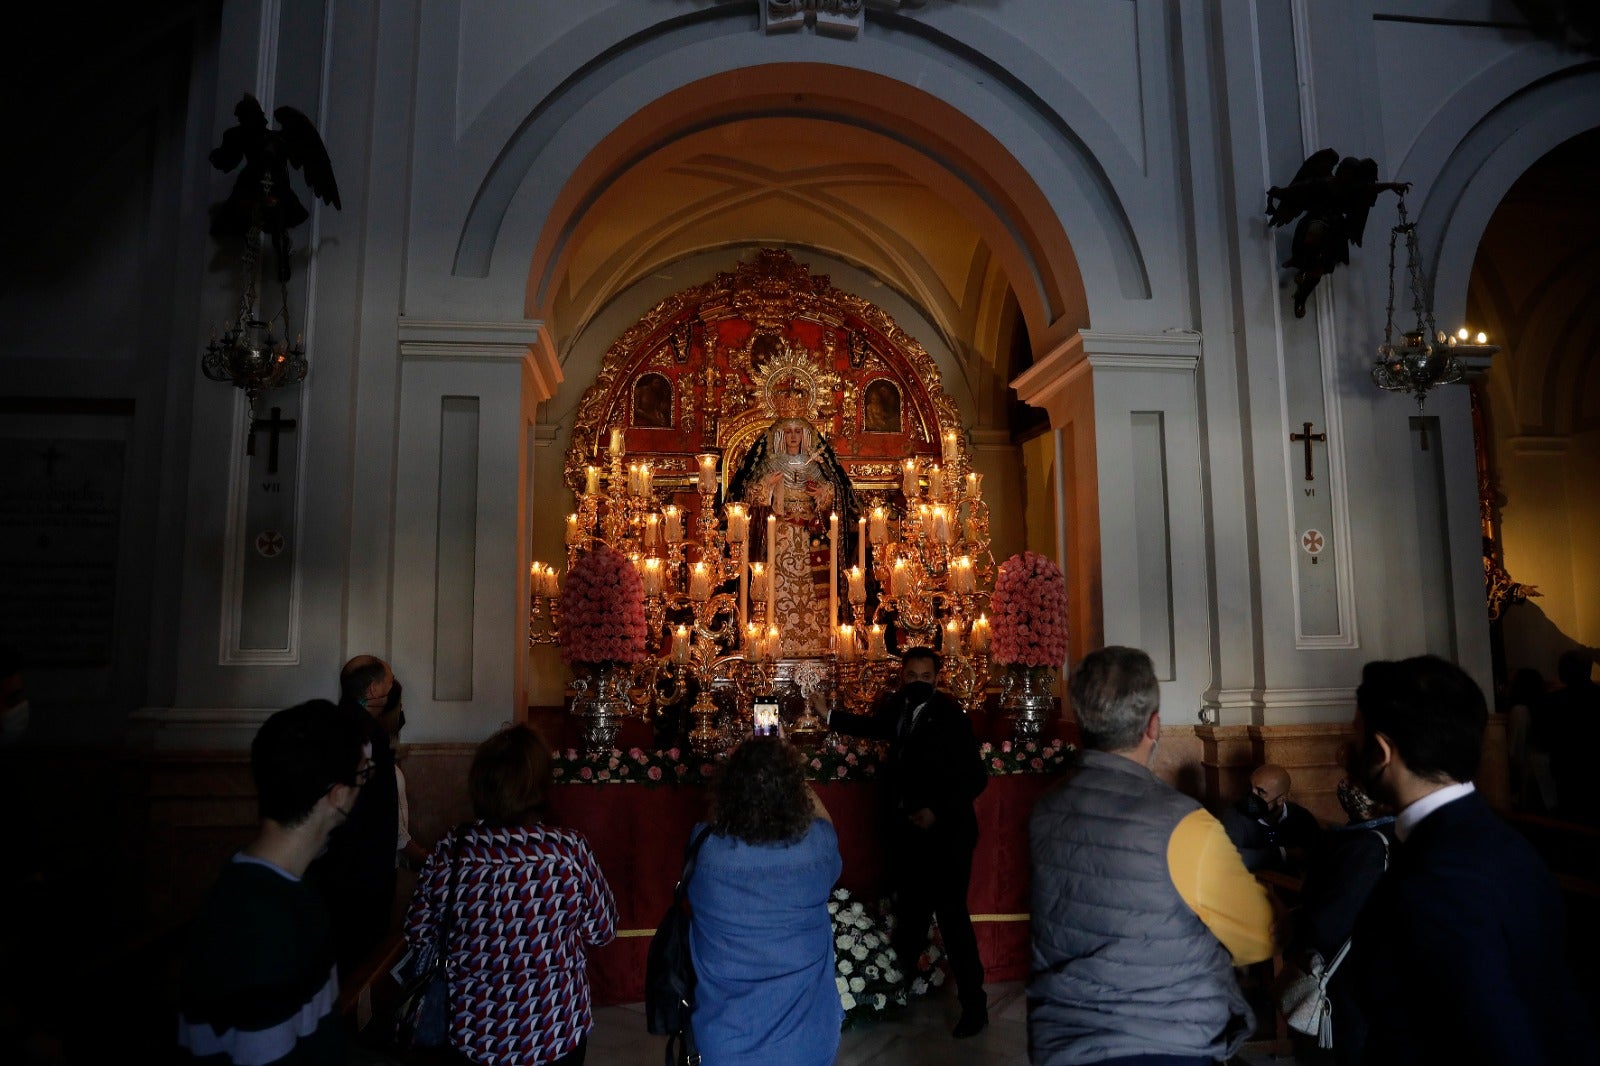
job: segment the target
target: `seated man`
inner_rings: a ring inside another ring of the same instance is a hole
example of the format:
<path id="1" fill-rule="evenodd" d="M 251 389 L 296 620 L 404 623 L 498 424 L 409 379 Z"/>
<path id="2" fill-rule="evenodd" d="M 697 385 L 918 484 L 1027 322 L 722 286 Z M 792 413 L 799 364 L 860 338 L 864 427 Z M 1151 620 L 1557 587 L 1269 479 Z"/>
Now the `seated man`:
<path id="1" fill-rule="evenodd" d="M 1288 800 L 1291 784 L 1290 774 L 1282 767 L 1268 763 L 1256 769 L 1251 776 L 1249 793 L 1235 805 L 1224 811 L 1221 820 L 1228 835 L 1238 849 L 1248 871 L 1273 870 L 1292 872 L 1299 870 L 1309 850 L 1317 843 L 1320 828 L 1314 816 L 1307 809 Z"/>
<path id="2" fill-rule="evenodd" d="M 178 1042 L 181 1061 L 262 1065 L 286 1061 L 298 1063 L 344 1063 L 345 1051 L 337 1005 L 339 986 L 329 916 L 321 898 L 302 878 L 311 861 L 324 847 L 332 830 L 345 821 L 373 767 L 370 746 L 357 723 L 326 701 L 313 701 L 273 714 L 258 731 L 251 748 L 251 767 L 258 795 L 260 822 L 259 834 L 226 864 L 189 931 L 181 966 Z"/>

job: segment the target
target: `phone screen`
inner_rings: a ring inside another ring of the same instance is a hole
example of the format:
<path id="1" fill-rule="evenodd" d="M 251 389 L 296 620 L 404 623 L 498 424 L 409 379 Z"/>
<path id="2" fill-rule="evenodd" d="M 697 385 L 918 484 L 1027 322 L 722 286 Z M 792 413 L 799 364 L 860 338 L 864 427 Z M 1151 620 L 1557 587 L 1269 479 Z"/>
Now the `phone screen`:
<path id="1" fill-rule="evenodd" d="M 777 700 L 769 697 L 760 697 L 755 700 L 753 706 L 753 736 L 781 736 L 781 725 L 779 717 L 779 706 Z"/>

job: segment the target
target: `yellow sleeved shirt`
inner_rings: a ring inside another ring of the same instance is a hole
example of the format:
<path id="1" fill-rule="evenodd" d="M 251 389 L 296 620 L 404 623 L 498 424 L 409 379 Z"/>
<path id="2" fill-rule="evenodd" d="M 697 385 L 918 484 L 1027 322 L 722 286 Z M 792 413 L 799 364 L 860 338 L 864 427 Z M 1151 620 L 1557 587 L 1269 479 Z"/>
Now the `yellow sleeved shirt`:
<path id="1" fill-rule="evenodd" d="M 1273 913 L 1266 889 L 1247 871 L 1238 852 L 1220 822 L 1206 810 L 1199 809 L 1186 816 L 1173 831 L 1167 850 L 1168 869 L 1173 883 L 1181 897 L 1232 956 L 1237 967 L 1269 959 L 1276 949 L 1271 934 Z"/>

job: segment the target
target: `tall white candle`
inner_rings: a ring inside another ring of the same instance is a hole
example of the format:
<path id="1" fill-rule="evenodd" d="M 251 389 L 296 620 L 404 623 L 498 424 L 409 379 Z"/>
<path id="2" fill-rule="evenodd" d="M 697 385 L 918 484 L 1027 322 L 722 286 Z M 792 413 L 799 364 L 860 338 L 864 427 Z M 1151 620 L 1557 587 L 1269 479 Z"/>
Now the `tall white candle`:
<path id="1" fill-rule="evenodd" d="M 864 571 L 866 564 L 866 544 L 867 540 L 866 529 L 866 520 L 864 516 L 858 517 L 857 538 L 857 567 Z"/>
<path id="2" fill-rule="evenodd" d="M 838 602 L 839 546 L 839 515 L 835 512 L 830 514 L 829 529 L 829 624 L 836 627 L 839 623 Z"/>
<path id="3" fill-rule="evenodd" d="M 777 520 L 775 515 L 769 514 L 767 518 L 766 543 L 767 554 L 766 567 L 766 621 L 770 628 L 773 620 L 775 608 L 773 596 L 777 531 Z"/>

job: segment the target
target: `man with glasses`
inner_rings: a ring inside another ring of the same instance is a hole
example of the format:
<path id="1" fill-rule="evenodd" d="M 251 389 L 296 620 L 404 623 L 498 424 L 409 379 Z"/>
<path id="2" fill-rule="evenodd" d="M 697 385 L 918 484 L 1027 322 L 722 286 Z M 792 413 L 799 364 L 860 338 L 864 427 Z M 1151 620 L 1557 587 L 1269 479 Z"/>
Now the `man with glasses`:
<path id="1" fill-rule="evenodd" d="M 379 720 L 396 680 L 389 665 L 375 656 L 363 655 L 351 659 L 340 672 L 340 704 L 331 710 L 357 727 L 372 751 L 372 773 L 344 824 L 330 837 L 327 850 L 312 866 L 308 878 L 322 893 L 334 922 L 335 947 L 340 971 L 348 980 L 390 933 L 397 879 L 395 845 L 400 821 L 394 754 L 389 735 Z"/>
<path id="2" fill-rule="evenodd" d="M 334 957 L 329 916 L 320 896 L 302 879 L 310 863 L 359 802 L 363 783 L 376 772 L 372 754 L 360 724 L 327 701 L 312 701 L 273 714 L 259 730 L 251 747 L 251 768 L 258 796 L 260 823 L 259 834 L 227 863 L 189 930 L 182 963 L 178 1043 L 182 1060 L 212 1063 L 344 1063 L 343 1030 L 337 1010 L 339 974 Z"/>

